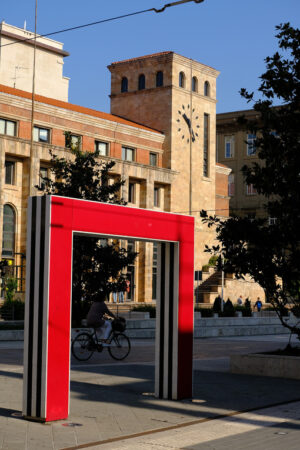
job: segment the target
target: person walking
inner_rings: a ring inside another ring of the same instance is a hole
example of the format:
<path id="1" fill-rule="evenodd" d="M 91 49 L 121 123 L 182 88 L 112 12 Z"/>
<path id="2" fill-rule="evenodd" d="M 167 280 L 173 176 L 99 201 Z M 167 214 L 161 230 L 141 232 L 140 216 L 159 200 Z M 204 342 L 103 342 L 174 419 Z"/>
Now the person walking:
<path id="1" fill-rule="evenodd" d="M 259 296 L 258 298 L 257 296 L 257 300 L 254 306 L 256 307 L 258 312 L 260 312 L 262 307 L 262 303 Z"/>
<path id="2" fill-rule="evenodd" d="M 237 304 L 240 306 L 244 305 L 243 304 L 243 300 L 242 295 L 240 295 L 237 300 Z"/>

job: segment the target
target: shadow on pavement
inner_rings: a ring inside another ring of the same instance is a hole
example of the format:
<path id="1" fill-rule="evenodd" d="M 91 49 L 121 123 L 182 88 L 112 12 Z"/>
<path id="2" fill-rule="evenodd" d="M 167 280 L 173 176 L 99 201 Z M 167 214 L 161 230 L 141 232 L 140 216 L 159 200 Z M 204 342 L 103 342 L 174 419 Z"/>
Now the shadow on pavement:
<path id="1" fill-rule="evenodd" d="M 73 408 L 79 399 L 90 403 L 97 402 L 104 404 L 127 406 L 149 410 L 153 410 L 153 417 L 158 411 L 170 414 L 169 419 L 183 419 L 187 420 L 213 417 L 218 415 L 229 414 L 234 411 L 245 411 L 294 400 L 299 399 L 300 381 L 296 380 L 273 378 L 194 370 L 194 401 L 176 401 L 156 399 L 152 396 L 141 394 L 154 392 L 154 366 L 137 364 L 125 366 L 110 366 L 80 369 L 80 378 L 84 372 L 84 380 L 79 379 L 71 381 L 71 412 L 77 408 Z"/>

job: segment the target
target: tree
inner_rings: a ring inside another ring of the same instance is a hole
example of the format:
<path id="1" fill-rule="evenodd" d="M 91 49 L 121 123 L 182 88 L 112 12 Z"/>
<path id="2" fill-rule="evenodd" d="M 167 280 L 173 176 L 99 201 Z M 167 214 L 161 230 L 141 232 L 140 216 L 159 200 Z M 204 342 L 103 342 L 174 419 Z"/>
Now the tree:
<path id="1" fill-rule="evenodd" d="M 80 324 L 80 320 L 85 317 L 92 301 L 98 297 L 107 298 L 111 291 L 126 291 L 126 276 L 123 271 L 128 265 L 133 264 L 137 254 L 120 247 L 119 241 L 111 242 L 107 239 L 89 238 L 75 235 L 73 245 L 72 313 L 74 326 Z M 123 181 L 117 180 L 109 184 L 110 172 L 115 163 L 111 161 L 105 162 L 99 159 L 99 152 L 85 152 L 71 145 L 70 152 L 67 158 L 57 156 L 51 150 L 51 177 L 42 177 L 41 187 L 36 186 L 40 191 L 49 194 L 95 201 L 125 205 L 124 201 L 120 196 L 120 191 Z M 67 139 L 69 133 L 65 133 Z"/>
<path id="2" fill-rule="evenodd" d="M 259 117 L 256 121 L 250 122 L 241 117 L 239 122 L 257 136 L 255 144 L 259 162 L 242 168 L 243 175 L 247 184 L 253 184 L 258 193 L 265 197 L 264 212 L 265 218 L 232 217 L 224 221 L 215 216 L 208 216 L 204 210 L 200 215 L 209 227 L 215 226 L 219 244 L 210 248 L 206 246 L 206 251 L 223 255 L 225 272 L 234 272 L 238 278 L 248 274 L 264 288 L 267 300 L 272 303 L 282 323 L 300 338 L 300 324 L 293 326 L 286 323 L 284 317 L 287 305 L 291 307 L 296 316 L 300 318 L 300 246 L 299 240 L 300 222 L 299 218 L 300 194 L 300 30 L 291 27 L 289 22 L 276 27 L 279 47 L 284 55 L 278 53 L 266 58 L 266 72 L 260 77 L 261 83 L 259 89 L 262 98 L 255 100 L 253 94 L 242 88 L 241 95 L 249 102 L 253 102 Z M 268 222 L 268 217 L 275 218 L 271 226 Z M 274 100 L 280 101 L 280 106 L 274 106 Z M 218 264 L 221 266 L 221 257 Z"/>

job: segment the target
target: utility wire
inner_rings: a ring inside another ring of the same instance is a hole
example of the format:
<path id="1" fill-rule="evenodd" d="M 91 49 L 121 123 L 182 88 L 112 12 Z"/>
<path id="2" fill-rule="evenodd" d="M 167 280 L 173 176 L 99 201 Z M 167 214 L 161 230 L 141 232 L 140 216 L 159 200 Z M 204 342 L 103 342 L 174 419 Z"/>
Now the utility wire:
<path id="1" fill-rule="evenodd" d="M 66 32 L 80 29 L 85 28 L 96 25 L 114 21 L 134 16 L 143 14 L 148 12 L 152 12 L 159 13 L 164 12 L 166 8 L 189 2 L 201 3 L 205 0 L 182 0 L 180 1 L 174 2 L 166 4 L 160 9 L 153 8 L 137 11 L 135 12 L 100 20 L 89 23 L 67 28 L 44 34 L 38 35 L 38 38 L 47 37 Z M 26 42 L 31 41 L 35 39 L 35 36 L 30 38 L 22 39 L 19 41 L 4 44 L 0 46 L 0 48 L 8 46 Z"/>

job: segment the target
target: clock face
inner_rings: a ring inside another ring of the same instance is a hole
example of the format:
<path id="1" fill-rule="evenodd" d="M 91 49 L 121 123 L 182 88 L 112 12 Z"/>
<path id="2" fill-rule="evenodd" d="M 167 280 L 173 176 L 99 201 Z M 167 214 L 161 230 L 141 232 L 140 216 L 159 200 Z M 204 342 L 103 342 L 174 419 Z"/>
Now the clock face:
<path id="1" fill-rule="evenodd" d="M 178 126 L 177 130 L 181 135 L 182 140 L 187 142 L 187 143 L 191 142 L 195 142 L 196 139 L 199 138 L 199 131 L 200 127 L 199 122 L 199 117 L 196 113 L 194 108 L 190 109 L 190 104 L 183 105 L 178 111 L 178 116 L 177 120 Z"/>

